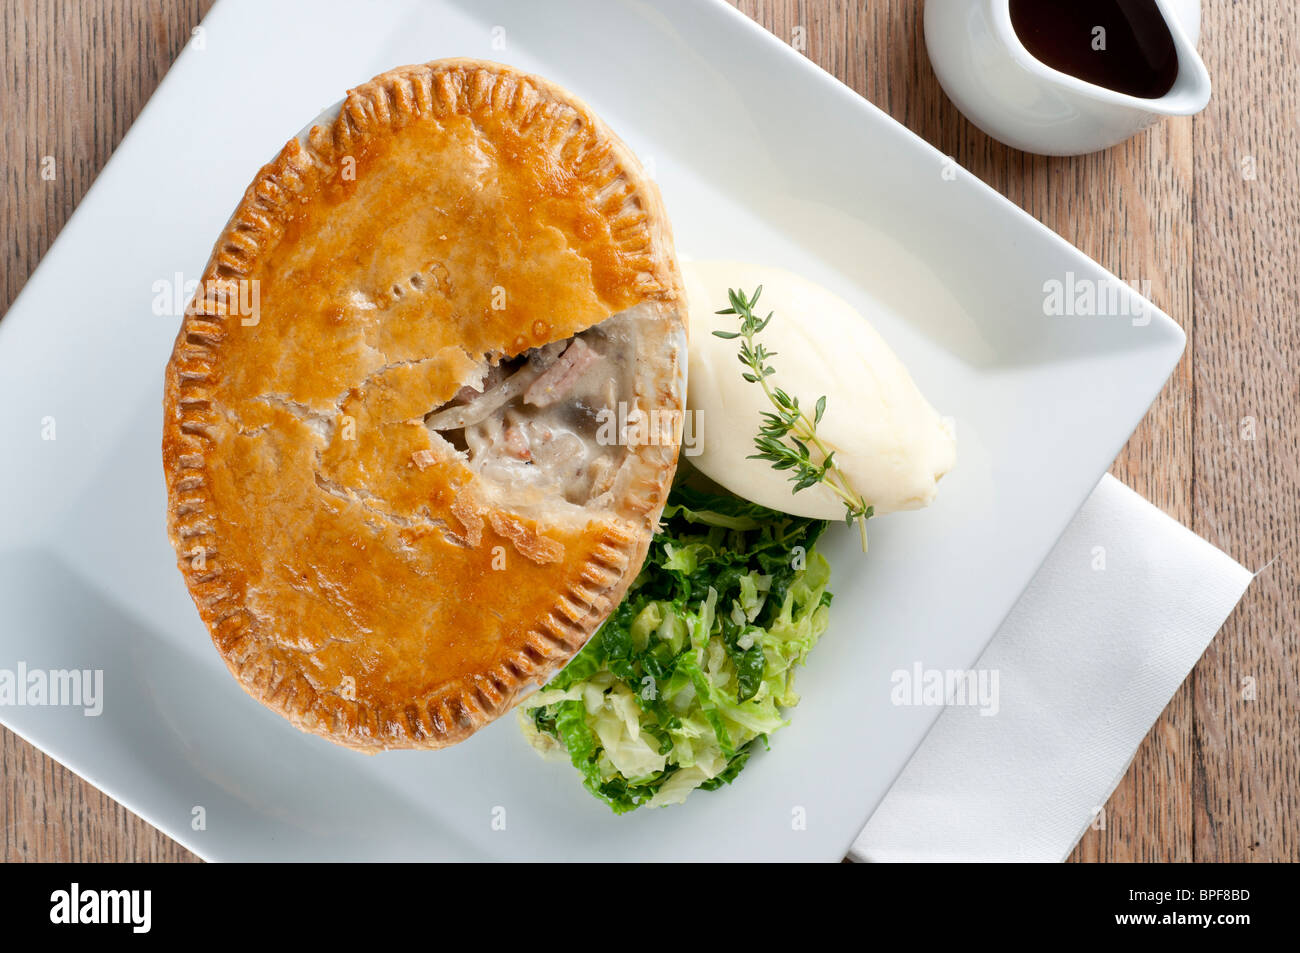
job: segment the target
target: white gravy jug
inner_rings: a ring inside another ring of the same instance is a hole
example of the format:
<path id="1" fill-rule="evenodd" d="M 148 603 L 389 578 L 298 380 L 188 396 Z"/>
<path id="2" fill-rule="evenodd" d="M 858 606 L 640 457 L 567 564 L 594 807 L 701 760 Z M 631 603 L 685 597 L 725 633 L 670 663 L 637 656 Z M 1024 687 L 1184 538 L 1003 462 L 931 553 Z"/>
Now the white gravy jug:
<path id="1" fill-rule="evenodd" d="M 1011 0 L 927 0 L 924 13 L 925 35 L 932 65 L 945 92 L 970 120 L 994 138 L 1021 150 L 1048 155 L 1077 155 L 1111 147 L 1165 117 L 1191 115 L 1205 108 L 1211 93 L 1210 77 L 1194 46 L 1199 38 L 1201 13 L 1199 0 L 1154 0 L 1173 40 L 1177 58 L 1177 75 L 1169 92 L 1157 100 L 1129 95 L 1057 70 L 1032 55 L 1012 27 Z"/>

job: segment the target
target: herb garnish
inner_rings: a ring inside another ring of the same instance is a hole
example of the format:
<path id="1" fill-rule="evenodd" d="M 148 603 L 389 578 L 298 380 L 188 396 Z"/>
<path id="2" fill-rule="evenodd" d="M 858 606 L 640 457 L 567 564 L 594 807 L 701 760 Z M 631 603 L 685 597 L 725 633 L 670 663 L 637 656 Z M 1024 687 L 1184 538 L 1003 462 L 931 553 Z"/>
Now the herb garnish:
<path id="1" fill-rule="evenodd" d="M 776 370 L 768 361 L 777 354 L 754 340 L 771 322 L 773 311 L 761 319 L 753 311 L 763 290 L 760 284 L 748 299 L 743 290 L 728 289 L 730 308 L 715 312 L 720 315 L 737 315 L 740 319 L 740 331 L 712 331 L 715 336 L 728 340 L 741 339 L 738 360 L 746 368 L 742 376 L 747 382 L 760 384 L 775 412 L 762 413 L 762 423 L 753 443 L 758 451 L 747 458 L 766 460 L 778 471 L 789 470 L 794 494 L 820 482 L 830 488 L 844 504 L 846 525 L 858 524 L 864 553 L 867 549 L 865 521 L 873 515 L 873 509 L 853 487 L 847 476 L 834 461 L 835 450 L 819 437 L 817 428 L 825 412 L 827 399 L 824 394 L 817 400 L 812 419 L 801 409 L 798 397 L 770 384 L 768 379 Z M 814 450 L 819 456 L 820 462 L 814 462 Z"/>

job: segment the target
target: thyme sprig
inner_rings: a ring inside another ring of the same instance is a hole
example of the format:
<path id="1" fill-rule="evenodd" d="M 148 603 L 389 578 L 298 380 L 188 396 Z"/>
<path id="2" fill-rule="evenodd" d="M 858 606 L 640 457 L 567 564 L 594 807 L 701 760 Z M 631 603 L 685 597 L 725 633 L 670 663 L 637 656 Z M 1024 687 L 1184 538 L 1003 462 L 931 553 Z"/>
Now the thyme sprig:
<path id="1" fill-rule="evenodd" d="M 867 549 L 865 522 L 873 515 L 873 509 L 853 487 L 847 476 L 835 462 L 835 449 L 820 437 L 817 430 L 826 410 L 827 399 L 824 394 L 817 400 L 811 419 L 800 405 L 799 398 L 770 383 L 769 378 L 776 372 L 769 359 L 778 355 L 754 339 L 771 323 L 773 312 L 760 319 L 754 310 L 762 291 L 761 284 L 748 298 L 743 290 L 728 289 L 730 307 L 715 313 L 722 315 L 737 315 L 741 321 L 739 331 L 712 331 L 715 336 L 728 340 L 741 339 L 738 359 L 745 369 L 741 375 L 747 382 L 759 384 L 775 410 L 761 413 L 762 422 L 753 443 L 758 452 L 747 458 L 768 461 L 777 471 L 788 471 L 794 494 L 820 483 L 826 485 L 844 503 L 846 525 L 858 524 L 864 553 Z"/>

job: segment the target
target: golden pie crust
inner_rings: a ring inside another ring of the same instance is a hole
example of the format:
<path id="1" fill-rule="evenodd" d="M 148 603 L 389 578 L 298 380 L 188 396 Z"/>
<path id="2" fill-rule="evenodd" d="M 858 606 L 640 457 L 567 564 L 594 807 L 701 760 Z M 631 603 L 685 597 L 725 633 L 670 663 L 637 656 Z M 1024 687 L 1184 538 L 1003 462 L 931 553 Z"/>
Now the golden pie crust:
<path id="1" fill-rule="evenodd" d="M 635 409 L 681 414 L 684 393 L 684 299 L 667 218 L 656 188 L 629 150 L 582 102 L 550 82 L 495 63 L 446 60 L 392 70 L 349 92 L 335 118 L 290 141 L 257 175 L 218 242 L 180 329 L 166 375 L 162 452 L 169 497 L 168 529 L 192 597 L 228 667 L 248 693 L 302 729 L 355 749 L 437 748 L 458 742 L 504 712 L 566 664 L 619 601 L 642 563 L 676 466 L 676 440 L 629 445 L 614 493 L 601 507 L 512 505 L 424 425 L 424 417 L 472 380 L 484 357 L 505 358 L 576 334 L 630 308 L 636 316 Z"/>

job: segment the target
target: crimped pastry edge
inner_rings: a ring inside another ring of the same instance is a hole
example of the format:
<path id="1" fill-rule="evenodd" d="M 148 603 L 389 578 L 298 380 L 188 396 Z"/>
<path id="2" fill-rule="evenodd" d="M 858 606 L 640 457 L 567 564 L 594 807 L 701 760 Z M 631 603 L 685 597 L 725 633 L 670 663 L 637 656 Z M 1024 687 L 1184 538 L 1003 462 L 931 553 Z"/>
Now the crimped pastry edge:
<path id="1" fill-rule="evenodd" d="M 461 677 L 403 705 L 371 705 L 316 690 L 300 671 L 287 669 L 259 636 L 260 622 L 242 605 L 240 567 L 194 561 L 195 550 L 219 555 L 219 546 L 208 547 L 210 498 L 205 479 L 208 445 L 204 438 L 203 385 L 224 331 L 220 289 L 215 296 L 206 292 L 252 272 L 279 238 L 287 203 L 308 192 L 318 176 L 364 136 L 392 134 L 420 115 L 420 82 L 458 72 L 462 83 L 479 83 L 485 73 L 499 82 L 527 83 L 547 102 L 571 108 L 586 134 L 609 141 L 616 161 L 646 211 L 649 270 L 637 288 L 666 325 L 665 362 L 652 376 L 664 410 L 684 411 L 685 305 L 668 220 L 658 191 L 628 148 L 577 98 L 552 82 L 486 61 L 455 59 L 393 69 L 348 92 L 331 127 L 312 126 L 305 142 L 292 138 L 274 159 L 259 171 L 214 247 L 195 299 L 186 311 L 167 370 L 164 397 L 163 461 L 169 496 L 168 530 L 191 595 L 228 669 L 249 694 L 303 730 L 365 753 L 397 748 L 439 748 L 459 742 L 506 711 L 563 667 L 619 602 L 642 564 L 671 481 L 678 449 L 650 445 L 636 450 L 641 463 L 631 500 L 636 519 L 605 533 L 579 584 L 561 593 L 546 619 L 527 634 L 518 650 L 488 672 Z"/>

